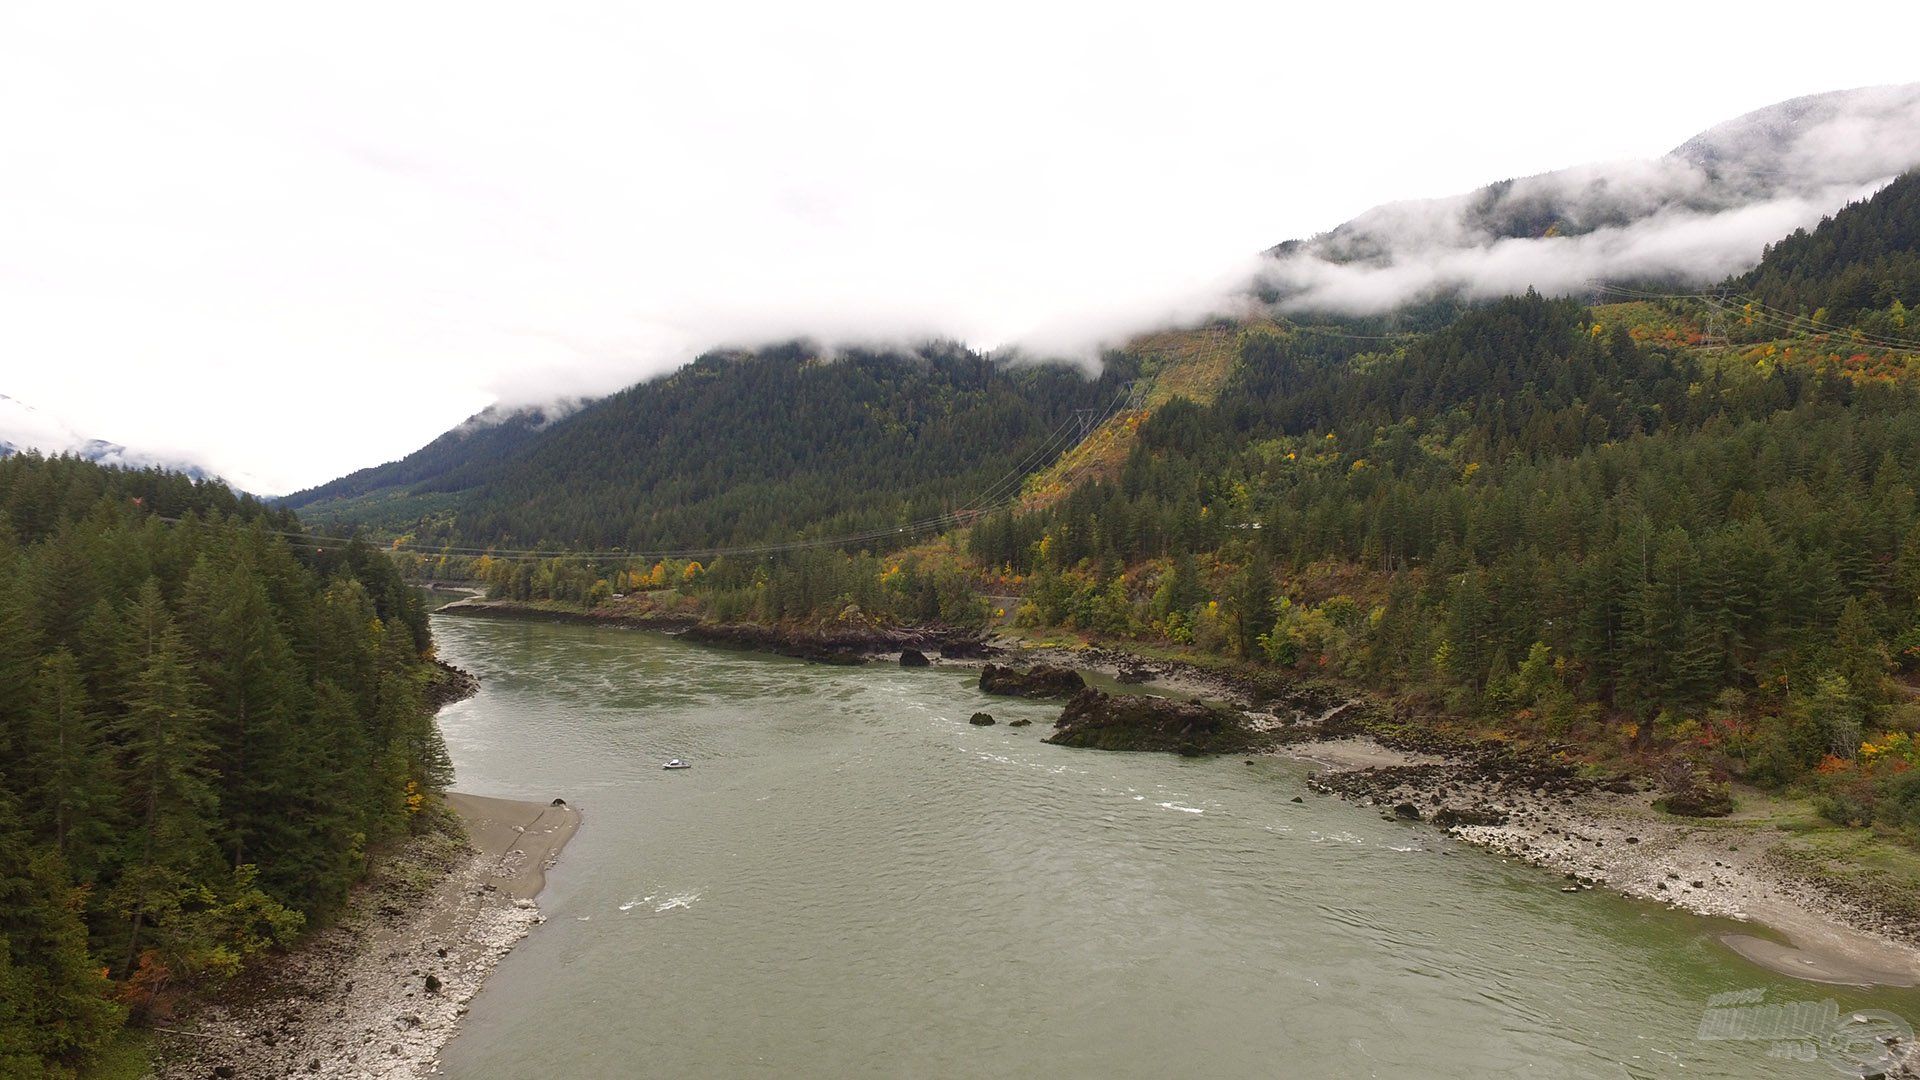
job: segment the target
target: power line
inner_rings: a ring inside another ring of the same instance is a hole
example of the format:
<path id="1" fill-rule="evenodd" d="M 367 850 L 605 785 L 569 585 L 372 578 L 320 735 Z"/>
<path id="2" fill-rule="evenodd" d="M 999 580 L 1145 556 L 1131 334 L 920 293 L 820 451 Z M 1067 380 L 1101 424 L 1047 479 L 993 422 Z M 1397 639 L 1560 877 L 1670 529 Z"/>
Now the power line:
<path id="1" fill-rule="evenodd" d="M 1851 329 L 1835 327 L 1822 328 L 1808 321 L 1805 326 L 1801 325 L 1803 317 L 1768 305 L 1746 294 L 1728 293 L 1723 291 L 1667 293 L 1648 292 L 1596 281 L 1586 282 L 1598 291 L 1641 300 L 1663 299 L 1700 301 L 1723 312 L 1772 328 L 1788 332 L 1809 332 L 1889 349 L 1909 351 L 1920 350 L 1920 341 L 1897 339 Z M 1751 306 L 1754 310 L 1746 310 L 1744 306 Z"/>

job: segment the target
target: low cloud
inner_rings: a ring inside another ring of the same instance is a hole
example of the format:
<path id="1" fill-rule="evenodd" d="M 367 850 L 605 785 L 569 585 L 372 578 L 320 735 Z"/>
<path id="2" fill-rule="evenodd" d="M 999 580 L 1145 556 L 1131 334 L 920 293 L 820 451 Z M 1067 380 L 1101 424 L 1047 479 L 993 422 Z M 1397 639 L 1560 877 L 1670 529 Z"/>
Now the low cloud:
<path id="1" fill-rule="evenodd" d="M 1920 84 L 1833 93 L 1786 102 L 1713 128 L 1659 159 L 1585 166 L 1509 181 L 1456 197 L 1384 205 L 1309 241 L 1281 244 L 1259 275 L 1260 285 L 1282 310 L 1370 314 L 1434 296 L 1493 297 L 1535 288 L 1548 293 L 1577 293 L 1591 279 L 1656 279 L 1702 285 L 1751 268 L 1766 245 L 1872 193 L 1902 171 L 1920 164 Z"/>

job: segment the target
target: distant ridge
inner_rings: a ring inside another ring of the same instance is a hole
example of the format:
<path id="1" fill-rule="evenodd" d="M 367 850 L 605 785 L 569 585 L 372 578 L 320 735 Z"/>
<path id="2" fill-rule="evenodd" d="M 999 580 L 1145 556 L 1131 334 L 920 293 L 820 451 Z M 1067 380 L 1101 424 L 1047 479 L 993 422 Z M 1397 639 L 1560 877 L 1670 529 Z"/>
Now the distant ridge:
<path id="1" fill-rule="evenodd" d="M 1367 314 L 1448 294 L 1479 298 L 1518 293 L 1530 286 L 1564 294 L 1587 278 L 1707 282 L 1745 271 L 1758 261 L 1764 244 L 1815 221 L 1920 163 L 1920 83 L 1829 92 L 1781 102 L 1709 128 L 1657 159 L 1584 165 L 1498 182 L 1456 196 L 1382 204 L 1318 236 L 1274 245 L 1258 291 L 1263 299 L 1292 308 Z"/>
<path id="2" fill-rule="evenodd" d="M 203 481 L 221 480 L 219 476 L 194 462 L 179 458 L 130 449 L 124 445 L 80 434 L 61 421 L 7 395 L 0 394 L 0 457 L 31 451 L 52 455 L 66 454 L 104 465 L 131 468 L 161 468 Z"/>

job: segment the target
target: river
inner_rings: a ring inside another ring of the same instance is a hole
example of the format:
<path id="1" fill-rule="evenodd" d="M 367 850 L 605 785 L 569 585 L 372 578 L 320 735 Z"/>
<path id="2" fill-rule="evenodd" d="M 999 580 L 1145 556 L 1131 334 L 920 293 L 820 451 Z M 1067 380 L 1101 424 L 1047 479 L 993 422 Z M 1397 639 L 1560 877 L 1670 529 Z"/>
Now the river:
<path id="1" fill-rule="evenodd" d="M 1764 1003 L 1827 1002 L 1920 1017 L 1920 994 L 1821 987 L 1778 977 L 1733 955 L 1714 939 L 1725 925 L 1598 891 L 1564 895 L 1558 877 L 1457 844 L 1435 830 L 1306 792 L 1307 765 L 1284 758 L 1201 760 L 1056 748 L 1040 742 L 1059 706 L 982 696 L 969 670 L 829 667 L 686 644 L 657 634 L 597 627 L 436 616 L 441 656 L 481 677 L 481 693 L 440 714 L 461 791 L 571 802 L 585 818 L 539 901 L 548 918 L 494 973 L 442 1060 L 449 1077 L 1648 1077 L 1836 1077 L 1829 1065 L 1768 1056 L 1797 1048 L 1697 1037 L 1713 995 L 1760 992 Z M 1002 724 L 970 727 L 973 711 L 991 711 Z M 688 759 L 691 770 L 662 771 L 667 757 Z"/>

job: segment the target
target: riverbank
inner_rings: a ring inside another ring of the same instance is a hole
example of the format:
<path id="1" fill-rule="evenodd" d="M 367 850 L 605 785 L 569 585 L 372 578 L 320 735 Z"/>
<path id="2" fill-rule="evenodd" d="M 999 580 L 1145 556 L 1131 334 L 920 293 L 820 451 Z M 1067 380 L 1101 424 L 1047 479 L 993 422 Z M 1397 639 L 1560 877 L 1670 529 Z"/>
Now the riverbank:
<path id="1" fill-rule="evenodd" d="M 156 1027 L 154 1074 L 161 1079 L 313 1077 L 349 1080 L 426 1076 L 489 972 L 542 918 L 534 901 L 549 869 L 579 824 L 579 813 L 568 806 L 451 793 L 423 830 L 378 865 L 354 891 L 342 916 L 289 953 L 259 966 L 188 1015 Z"/>
<path id="2" fill-rule="evenodd" d="M 1862 889 L 1808 871 L 1807 837 L 1850 832 L 1819 820 L 1807 807 L 1750 790 L 1741 792 L 1741 811 L 1722 819 L 1678 817 L 1653 806 L 1659 794 L 1651 780 L 1621 774 L 1599 777 L 1502 745 L 1488 747 L 1381 735 L 1373 729 L 1379 707 L 1358 697 L 1340 698 L 1322 686 L 1285 691 L 1184 662 L 1140 656 L 1107 647 L 1002 646 L 1005 654 L 1026 662 L 1066 665 L 1185 696 L 1211 697 L 1241 708 L 1251 725 L 1281 738 L 1277 752 L 1325 767 L 1313 788 L 1382 811 L 1385 816 L 1442 829 L 1455 839 L 1565 875 L 1564 890 L 1601 888 L 1710 917 L 1751 923 L 1757 932 L 1721 934 L 1722 943 L 1748 959 L 1780 974 L 1828 984 L 1910 987 L 1920 985 L 1920 924 L 1898 884 Z"/>
<path id="3" fill-rule="evenodd" d="M 1920 986 L 1920 927 L 1877 906 L 1834 894 L 1793 868 L 1792 854 L 1815 823 L 1794 804 L 1743 791 L 1741 813 L 1722 819 L 1689 819 L 1656 810 L 1654 791 L 1619 778 L 1597 781 L 1566 771 L 1396 751 L 1376 745 L 1372 752 L 1322 755 L 1320 746 L 1300 746 L 1293 753 L 1331 768 L 1310 781 L 1314 790 L 1380 809 L 1384 817 L 1440 828 L 1459 840 L 1563 874 L 1563 892 L 1601 887 L 1699 914 L 1752 923 L 1760 933 L 1728 933 L 1721 940 L 1741 955 L 1781 974 L 1830 984 Z"/>
<path id="4" fill-rule="evenodd" d="M 1593 777 L 1534 752 L 1411 735 L 1390 721 L 1383 706 L 1330 685 L 1251 675 L 1097 645 L 1046 643 L 939 632 L 854 628 L 834 634 L 769 627 L 700 624 L 691 639 L 830 662 L 896 661 L 904 648 L 935 652 L 939 666 L 977 668 L 983 659 L 1068 666 L 1151 692 L 1221 701 L 1241 711 L 1251 727 L 1271 737 L 1276 751 L 1325 766 L 1314 788 L 1497 853 L 1565 874 L 1563 889 L 1606 888 L 1707 916 L 1745 920 L 1758 932 L 1722 936 L 1728 947 L 1776 972 L 1819 982 L 1920 986 L 1920 921 L 1889 888 L 1843 888 L 1831 876 L 1809 872 L 1804 843 L 1811 834 L 1840 832 L 1799 807 L 1743 791 L 1743 811 L 1724 819 L 1681 818 L 1655 809 L 1652 781 L 1623 774 Z M 548 611 L 540 607 L 493 601 L 454 605 L 458 614 L 552 619 L 684 632 L 688 623 L 607 612 Z"/>

